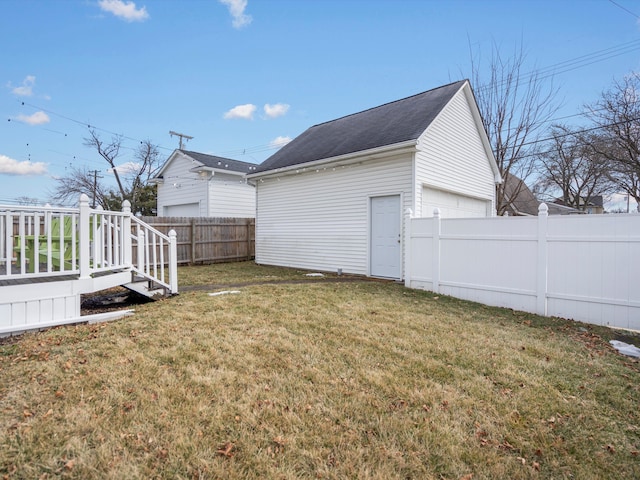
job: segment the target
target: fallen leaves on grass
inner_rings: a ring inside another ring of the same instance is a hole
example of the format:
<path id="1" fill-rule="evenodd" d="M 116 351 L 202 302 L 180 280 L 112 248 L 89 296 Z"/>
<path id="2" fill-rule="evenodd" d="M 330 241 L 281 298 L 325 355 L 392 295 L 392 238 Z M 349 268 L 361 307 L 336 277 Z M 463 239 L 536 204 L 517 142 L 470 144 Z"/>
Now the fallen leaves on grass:
<path id="1" fill-rule="evenodd" d="M 234 448 L 235 450 L 235 446 L 232 442 L 228 442 L 223 445 L 219 447 L 216 453 L 227 458 L 231 458 L 235 455 Z"/>

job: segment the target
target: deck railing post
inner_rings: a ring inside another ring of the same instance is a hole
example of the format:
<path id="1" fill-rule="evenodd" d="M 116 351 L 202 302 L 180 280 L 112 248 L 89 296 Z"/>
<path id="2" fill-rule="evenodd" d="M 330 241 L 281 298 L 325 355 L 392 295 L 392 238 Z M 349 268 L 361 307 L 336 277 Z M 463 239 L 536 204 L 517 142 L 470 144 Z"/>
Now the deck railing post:
<path id="1" fill-rule="evenodd" d="M 90 212 L 89 199 L 86 194 L 81 194 L 79 202 L 79 256 L 80 278 L 90 278 L 90 231 L 91 227 L 90 222 Z"/>
<path id="2" fill-rule="evenodd" d="M 171 293 L 175 294 L 178 293 L 178 286 L 177 263 L 177 235 L 176 231 L 172 229 L 169 233 L 169 257 L 168 261 L 169 267 L 169 276 Z"/>
<path id="3" fill-rule="evenodd" d="M 123 250 L 123 262 L 126 266 L 130 267 L 132 264 L 132 251 L 131 228 L 131 205 L 129 201 L 125 200 L 123 204 L 122 212 L 125 214 L 123 218 L 123 226 L 122 243 L 121 243 Z"/>
<path id="4" fill-rule="evenodd" d="M 137 232 L 137 259 L 138 269 L 141 273 L 146 271 L 145 265 L 146 259 L 145 253 L 146 251 L 145 244 L 146 242 L 144 229 L 138 227 Z"/>

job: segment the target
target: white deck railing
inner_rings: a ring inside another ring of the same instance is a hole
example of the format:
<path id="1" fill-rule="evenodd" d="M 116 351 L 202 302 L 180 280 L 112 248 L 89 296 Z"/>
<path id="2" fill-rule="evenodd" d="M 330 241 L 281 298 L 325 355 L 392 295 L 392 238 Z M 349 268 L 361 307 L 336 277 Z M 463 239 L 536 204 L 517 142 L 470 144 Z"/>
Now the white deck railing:
<path id="1" fill-rule="evenodd" d="M 0 280 L 34 279 L 48 277 L 75 275 L 84 278 L 111 272 L 129 270 L 165 288 L 171 293 L 177 293 L 177 261 L 175 232 L 171 231 L 168 236 L 140 221 L 131 214 L 129 201 L 125 201 L 122 213 L 90 208 L 87 195 L 81 195 L 79 208 L 0 206 Z"/>

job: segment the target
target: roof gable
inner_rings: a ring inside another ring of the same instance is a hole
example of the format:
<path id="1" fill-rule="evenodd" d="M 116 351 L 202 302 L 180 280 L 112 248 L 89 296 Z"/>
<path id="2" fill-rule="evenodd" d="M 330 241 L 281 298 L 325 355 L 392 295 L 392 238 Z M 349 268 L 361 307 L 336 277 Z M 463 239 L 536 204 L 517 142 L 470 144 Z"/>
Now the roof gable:
<path id="1" fill-rule="evenodd" d="M 190 158 L 208 169 L 214 170 L 225 171 L 236 174 L 243 174 L 251 173 L 256 170 L 257 164 L 227 158 L 190 151 L 176 149 L 169 157 L 156 176 L 156 178 L 161 178 L 164 172 L 172 161 L 180 155 Z"/>
<path id="2" fill-rule="evenodd" d="M 320 124 L 312 126 L 257 167 L 255 173 L 268 171 L 335 157 L 418 139 L 440 112 L 467 81 L 463 80 L 433 89 L 419 94 Z"/>
<path id="3" fill-rule="evenodd" d="M 252 172 L 257 165 L 256 164 L 227 158 L 190 151 L 181 150 L 181 152 L 208 167 L 218 170 L 227 170 L 232 172 L 247 173 Z"/>

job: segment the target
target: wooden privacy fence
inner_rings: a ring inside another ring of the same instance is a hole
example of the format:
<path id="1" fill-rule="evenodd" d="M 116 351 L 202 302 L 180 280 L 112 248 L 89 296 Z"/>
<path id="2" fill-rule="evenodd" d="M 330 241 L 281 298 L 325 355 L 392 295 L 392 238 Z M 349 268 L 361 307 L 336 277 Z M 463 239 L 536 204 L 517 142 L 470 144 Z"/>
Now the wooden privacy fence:
<path id="1" fill-rule="evenodd" d="M 177 258 L 178 264 L 198 264 L 217 263 L 250 260 L 255 257 L 255 218 L 175 217 L 159 217 L 147 216 L 140 219 L 144 222 L 165 233 L 173 229 L 177 234 Z"/>

